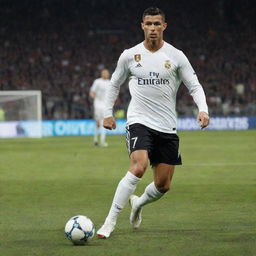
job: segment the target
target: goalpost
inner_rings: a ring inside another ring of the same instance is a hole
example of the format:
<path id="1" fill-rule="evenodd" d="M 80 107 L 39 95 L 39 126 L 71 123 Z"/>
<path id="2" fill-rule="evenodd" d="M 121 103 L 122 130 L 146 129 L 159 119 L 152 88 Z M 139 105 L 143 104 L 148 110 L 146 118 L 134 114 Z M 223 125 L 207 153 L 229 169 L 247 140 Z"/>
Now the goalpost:
<path id="1" fill-rule="evenodd" d="M 42 98 L 41 91 L 24 91 L 0 91 L 0 137 L 42 137 Z"/>

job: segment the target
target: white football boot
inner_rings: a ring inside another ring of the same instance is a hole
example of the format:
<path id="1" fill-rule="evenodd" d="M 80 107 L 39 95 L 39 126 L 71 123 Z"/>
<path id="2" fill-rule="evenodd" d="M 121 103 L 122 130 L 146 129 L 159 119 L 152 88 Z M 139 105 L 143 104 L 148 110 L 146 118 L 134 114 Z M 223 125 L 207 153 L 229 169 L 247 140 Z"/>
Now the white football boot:
<path id="1" fill-rule="evenodd" d="M 140 225 L 142 221 L 142 207 L 135 207 L 135 202 L 138 198 L 139 197 L 135 195 L 131 195 L 129 201 L 131 206 L 130 223 L 135 229 L 139 228 Z"/>
<path id="2" fill-rule="evenodd" d="M 115 223 L 110 222 L 106 221 L 105 222 L 102 226 L 97 232 L 98 239 L 99 238 L 104 239 L 108 238 L 113 231 L 115 227 Z"/>
<path id="3" fill-rule="evenodd" d="M 108 147 L 108 143 L 104 142 L 105 143 L 101 143 L 100 146 L 103 147 Z"/>

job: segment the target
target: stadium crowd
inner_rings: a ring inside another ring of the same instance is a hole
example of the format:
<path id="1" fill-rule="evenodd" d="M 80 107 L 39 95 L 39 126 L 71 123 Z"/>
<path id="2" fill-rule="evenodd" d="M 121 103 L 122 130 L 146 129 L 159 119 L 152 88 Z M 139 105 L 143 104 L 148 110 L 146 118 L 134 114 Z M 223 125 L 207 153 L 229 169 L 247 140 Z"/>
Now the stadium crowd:
<path id="1" fill-rule="evenodd" d="M 83 119 L 92 117 L 92 104 L 89 98 L 89 90 L 94 79 L 99 76 L 99 71 L 104 67 L 113 72 L 118 58 L 122 51 L 143 40 L 143 36 L 140 26 L 140 16 L 144 9 L 150 5 L 150 1 L 119 1 L 117 6 L 115 0 L 79 1 L 44 0 L 40 1 L 8 1 L 1 0 L 0 19 L 2 25 L 0 29 L 0 90 L 41 90 L 43 94 L 43 119 Z M 163 1 L 157 5 L 166 12 L 169 27 L 165 33 L 165 40 L 184 51 L 196 71 L 206 93 L 211 115 L 256 115 L 256 56 L 255 8 L 250 8 L 253 1 L 247 0 L 242 2 L 229 0 L 209 1 L 198 0 L 192 1 Z M 178 95 L 177 111 L 179 116 L 190 116 L 195 114 L 196 108 L 191 98 L 186 91 L 185 86 L 181 86 Z M 121 87 L 120 96 L 115 106 L 119 109 L 126 109 L 130 98 L 127 84 Z"/>

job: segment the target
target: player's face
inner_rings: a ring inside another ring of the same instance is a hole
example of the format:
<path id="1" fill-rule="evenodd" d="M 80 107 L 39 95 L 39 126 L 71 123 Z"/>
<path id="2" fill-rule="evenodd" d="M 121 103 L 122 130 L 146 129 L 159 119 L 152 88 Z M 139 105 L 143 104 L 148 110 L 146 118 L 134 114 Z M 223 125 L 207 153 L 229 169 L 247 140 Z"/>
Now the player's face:
<path id="1" fill-rule="evenodd" d="M 102 78 L 105 79 L 109 79 L 110 75 L 108 70 L 102 70 L 101 75 Z"/>
<path id="2" fill-rule="evenodd" d="M 147 41 L 161 41 L 163 38 L 163 32 L 166 28 L 167 27 L 167 23 L 164 22 L 162 16 L 160 15 L 146 15 L 144 18 L 143 23 L 142 21 L 141 26 L 144 32 L 146 42 Z"/>

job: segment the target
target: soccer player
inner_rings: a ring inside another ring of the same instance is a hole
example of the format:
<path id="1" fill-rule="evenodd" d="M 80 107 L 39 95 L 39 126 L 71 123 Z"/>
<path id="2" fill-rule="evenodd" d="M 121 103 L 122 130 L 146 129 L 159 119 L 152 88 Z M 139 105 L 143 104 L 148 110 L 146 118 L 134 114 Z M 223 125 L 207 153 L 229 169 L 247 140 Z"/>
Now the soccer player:
<path id="1" fill-rule="evenodd" d="M 106 135 L 104 127 L 103 129 L 104 110 L 104 106 L 106 94 L 107 89 L 110 83 L 109 77 L 110 77 L 109 71 L 107 69 L 103 69 L 101 72 L 101 77 L 95 80 L 90 90 L 90 97 L 94 99 L 93 106 L 94 104 L 94 118 L 96 122 L 96 124 L 94 136 L 94 145 L 97 146 L 99 145 L 105 147 L 108 145 L 105 141 L 105 137 Z M 98 136 L 100 132 L 100 143 L 98 143 Z"/>
<path id="2" fill-rule="evenodd" d="M 142 220 L 142 207 L 159 199 L 169 190 L 175 166 L 181 164 L 181 157 L 179 151 L 179 138 L 176 133 L 176 114 L 175 109 L 176 99 L 176 95 L 181 82 L 184 83 L 197 106 L 199 111 L 197 119 L 200 123 L 201 128 L 207 127 L 209 123 L 208 108 L 204 91 L 198 80 L 196 74 L 184 53 L 163 40 L 163 33 L 167 26 L 165 19 L 165 14 L 159 8 L 151 7 L 144 11 L 141 25 L 145 38 L 143 42 L 123 52 L 120 57 L 115 71 L 112 76 L 109 90 L 107 91 L 105 116 L 104 121 L 104 127 L 108 129 L 116 129 L 116 124 L 113 114 L 113 106 L 119 91 L 120 86 L 129 76 L 129 88 L 131 95 L 131 100 L 128 108 L 127 117 L 127 145 L 130 156 L 130 166 L 129 170 L 119 183 L 117 187 L 111 207 L 103 225 L 97 232 L 98 238 L 108 238 L 114 229 L 119 214 L 129 199 L 131 207 L 130 222 L 133 228 L 138 228 Z M 148 159 L 153 169 L 154 177 L 154 181 L 147 186 L 144 192 L 140 197 L 133 195 L 137 185 L 148 167 Z"/>

